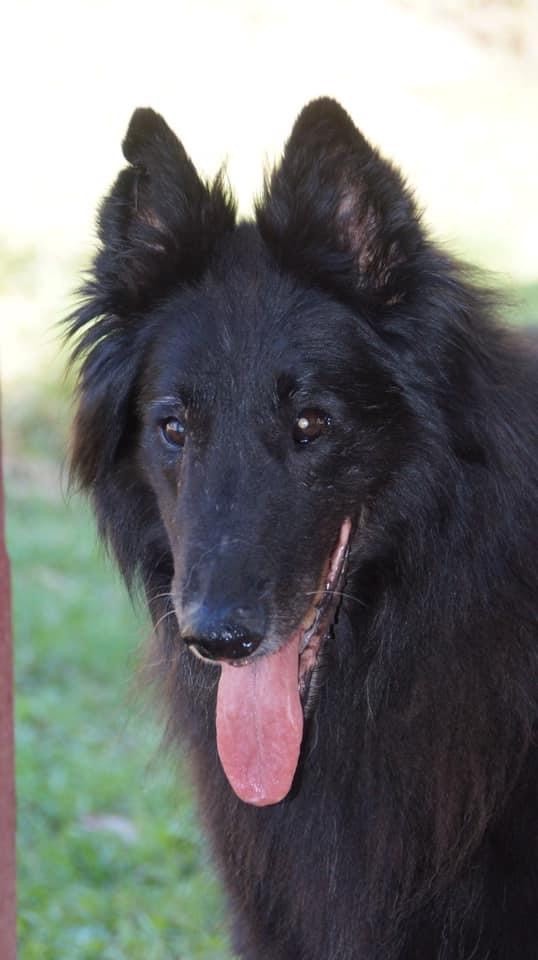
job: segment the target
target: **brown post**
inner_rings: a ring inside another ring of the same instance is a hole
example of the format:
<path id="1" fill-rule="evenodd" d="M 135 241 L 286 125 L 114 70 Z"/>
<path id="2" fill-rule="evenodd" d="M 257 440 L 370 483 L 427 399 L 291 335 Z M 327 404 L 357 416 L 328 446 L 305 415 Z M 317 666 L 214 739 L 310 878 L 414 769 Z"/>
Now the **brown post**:
<path id="1" fill-rule="evenodd" d="M 0 434 L 0 957 L 4 960 L 15 960 L 16 948 L 15 847 L 15 797 L 14 774 L 13 693 L 13 676 L 9 563 L 5 543 L 3 482 L 1 464 L 1 438 Z"/>

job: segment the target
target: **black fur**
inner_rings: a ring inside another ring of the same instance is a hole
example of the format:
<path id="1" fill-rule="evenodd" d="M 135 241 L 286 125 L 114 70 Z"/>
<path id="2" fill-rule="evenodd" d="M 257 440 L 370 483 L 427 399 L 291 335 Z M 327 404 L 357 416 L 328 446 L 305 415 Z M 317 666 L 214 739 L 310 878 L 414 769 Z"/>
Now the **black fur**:
<path id="1" fill-rule="evenodd" d="M 535 960 L 538 951 L 537 572 L 537 366 L 519 334 L 496 323 L 494 298 L 426 237 L 414 203 L 399 174 L 367 143 L 338 104 L 324 98 L 305 107 L 257 206 L 255 222 L 235 224 L 235 209 L 221 178 L 206 186 L 165 122 L 150 110 L 135 111 L 123 148 L 128 162 L 100 209 L 100 246 L 80 309 L 68 321 L 81 374 L 72 450 L 72 474 L 93 500 L 102 536 L 111 544 L 128 584 L 141 578 L 155 624 L 156 680 L 170 735 L 189 749 L 202 814 L 229 898 L 237 953 L 249 960 Z M 263 627 L 262 655 L 278 648 L 303 616 L 345 516 L 353 518 L 354 530 L 336 626 L 328 641 L 292 791 L 278 804 L 258 809 L 237 799 L 222 771 L 215 746 L 215 699 L 219 668 L 195 658 L 181 640 L 176 613 L 195 599 L 213 610 L 230 604 L 256 610 Z M 299 412 L 321 408 L 330 427 L 311 444 L 297 445 L 292 434 Z M 162 436 L 164 423 L 187 424 L 183 452 Z"/>

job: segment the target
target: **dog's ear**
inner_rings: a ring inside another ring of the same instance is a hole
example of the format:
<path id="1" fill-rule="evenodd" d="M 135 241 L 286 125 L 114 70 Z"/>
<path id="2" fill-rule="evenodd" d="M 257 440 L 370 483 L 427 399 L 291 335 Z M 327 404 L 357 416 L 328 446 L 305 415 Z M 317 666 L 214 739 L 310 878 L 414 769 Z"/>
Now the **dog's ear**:
<path id="1" fill-rule="evenodd" d="M 159 114 L 150 109 L 137 109 L 132 116 L 123 144 L 123 153 L 129 164 L 120 174 L 101 207 L 98 220 L 98 233 L 101 245 L 93 267 L 94 288 L 98 296 L 101 310 L 119 313 L 140 308 L 160 296 L 170 284 L 195 277 L 203 270 L 217 238 L 235 226 L 235 205 L 225 189 L 220 175 L 210 186 L 201 180 L 180 142 Z"/>
<path id="2" fill-rule="evenodd" d="M 266 181 L 263 195 L 256 208 L 258 226 L 263 237 L 281 263 L 309 282 L 317 282 L 339 290 L 345 295 L 352 296 L 360 291 L 386 302 L 401 298 L 413 258 L 421 246 L 422 236 L 417 209 L 399 174 L 365 139 L 339 104 L 327 97 L 308 104 L 298 117 L 284 151 L 282 160 Z"/>
<path id="3" fill-rule="evenodd" d="M 129 402 L 148 331 L 140 313 L 173 285 L 196 278 L 205 269 L 216 241 L 235 226 L 235 205 L 225 189 L 220 175 L 211 186 L 202 182 L 182 145 L 160 116 L 150 109 L 135 110 L 122 147 L 129 166 L 122 170 L 101 207 L 98 220 L 100 247 L 83 289 L 81 303 L 67 320 L 67 338 L 74 342 L 72 360 L 83 359 L 78 373 L 79 401 L 74 426 L 71 457 L 71 474 L 85 487 L 91 487 L 110 466 L 123 442 L 130 408 Z"/>

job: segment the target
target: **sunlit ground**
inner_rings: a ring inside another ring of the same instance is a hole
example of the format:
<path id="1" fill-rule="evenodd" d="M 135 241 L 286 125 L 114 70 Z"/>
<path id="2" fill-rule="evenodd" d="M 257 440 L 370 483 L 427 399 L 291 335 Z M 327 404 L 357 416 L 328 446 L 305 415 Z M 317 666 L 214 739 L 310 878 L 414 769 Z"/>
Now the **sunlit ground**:
<path id="1" fill-rule="evenodd" d="M 122 164 L 120 144 L 133 108 L 149 104 L 163 113 L 205 175 L 213 174 L 224 160 L 245 216 L 262 182 L 263 169 L 278 156 L 299 107 L 316 95 L 331 94 L 342 101 L 367 136 L 402 167 L 426 212 L 426 220 L 450 248 L 493 272 L 516 296 L 515 320 L 538 319 L 538 185 L 538 5 L 520 2 L 309 0 L 207 0 L 154 3 L 16 0 L 3 16 L 3 133 L 0 210 L 0 314 L 2 353 L 4 455 L 9 495 L 9 536 L 15 579 L 18 698 L 20 941 L 22 960 L 183 960 L 228 958 L 215 887 L 208 875 L 186 788 L 160 759 L 152 763 L 156 739 L 145 714 L 126 696 L 137 645 L 144 631 L 96 550 L 91 520 L 77 498 L 64 502 L 62 474 L 69 407 L 55 323 L 68 311 L 80 270 L 91 254 L 95 205 Z"/>

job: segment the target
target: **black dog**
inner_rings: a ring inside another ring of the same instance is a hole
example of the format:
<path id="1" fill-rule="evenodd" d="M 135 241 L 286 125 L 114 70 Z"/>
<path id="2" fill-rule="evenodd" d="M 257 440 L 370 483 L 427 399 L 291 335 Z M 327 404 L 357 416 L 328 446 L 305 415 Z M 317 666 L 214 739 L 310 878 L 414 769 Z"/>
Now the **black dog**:
<path id="1" fill-rule="evenodd" d="M 167 705 L 169 734 L 188 746 L 203 816 L 228 892 L 237 953 L 248 960 L 532 960 L 538 956 L 537 625 L 537 370 L 521 337 L 495 323 L 495 300 L 428 239 L 401 176 L 364 139 L 338 104 L 324 98 L 305 107 L 256 208 L 256 221 L 236 225 L 234 204 L 221 179 L 203 184 L 179 141 L 152 110 L 136 110 L 122 148 L 128 161 L 99 212 L 99 249 L 82 306 L 69 321 L 81 374 L 72 452 L 73 475 L 93 500 L 102 536 L 111 544 L 127 582 L 141 578 L 156 626 L 159 696 Z"/>

